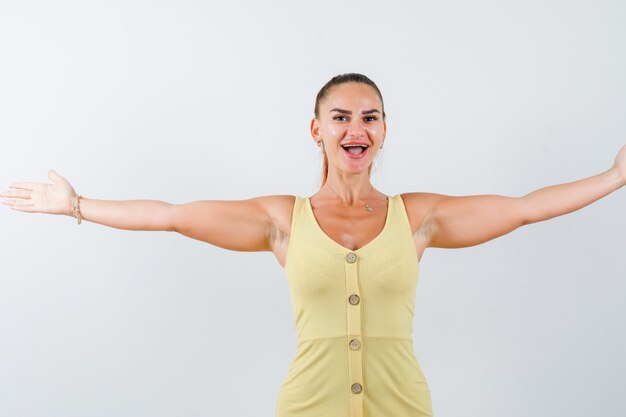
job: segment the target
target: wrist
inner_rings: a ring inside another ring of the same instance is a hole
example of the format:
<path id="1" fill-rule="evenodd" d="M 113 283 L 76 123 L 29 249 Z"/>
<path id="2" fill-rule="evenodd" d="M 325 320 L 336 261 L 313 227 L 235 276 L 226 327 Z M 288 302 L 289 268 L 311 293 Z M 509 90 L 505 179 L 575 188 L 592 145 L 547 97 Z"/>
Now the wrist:
<path id="1" fill-rule="evenodd" d="M 73 209 L 74 206 L 76 201 L 77 194 L 75 194 L 71 196 L 67 204 L 67 206 L 65 214 L 72 217 L 75 217 Z"/>
<path id="2" fill-rule="evenodd" d="M 70 199 L 70 206 L 69 215 L 77 219 L 78 224 L 80 224 L 82 219 L 82 215 L 80 211 L 80 204 L 82 199 L 81 195 L 75 193 Z"/>

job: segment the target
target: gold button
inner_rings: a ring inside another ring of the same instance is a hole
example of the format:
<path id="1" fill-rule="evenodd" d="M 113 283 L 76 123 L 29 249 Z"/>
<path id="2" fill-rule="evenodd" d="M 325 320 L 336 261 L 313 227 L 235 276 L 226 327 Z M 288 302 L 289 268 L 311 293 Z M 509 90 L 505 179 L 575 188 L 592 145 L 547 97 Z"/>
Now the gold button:
<path id="1" fill-rule="evenodd" d="M 351 386 L 351 388 L 352 392 L 356 394 L 360 393 L 362 390 L 362 386 L 360 385 L 362 384 L 356 383 Z"/>
<path id="2" fill-rule="evenodd" d="M 356 294 L 352 294 L 351 296 L 350 294 L 349 300 L 350 304 L 355 305 L 357 305 L 358 304 L 360 299 L 358 295 Z"/>
<path id="3" fill-rule="evenodd" d="M 349 342 L 349 346 L 352 350 L 356 350 L 359 349 L 360 345 L 360 341 L 357 339 L 353 339 Z"/>
<path id="4" fill-rule="evenodd" d="M 346 256 L 346 261 L 349 263 L 353 263 L 355 262 L 357 258 L 356 254 L 352 253 L 348 253 Z"/>

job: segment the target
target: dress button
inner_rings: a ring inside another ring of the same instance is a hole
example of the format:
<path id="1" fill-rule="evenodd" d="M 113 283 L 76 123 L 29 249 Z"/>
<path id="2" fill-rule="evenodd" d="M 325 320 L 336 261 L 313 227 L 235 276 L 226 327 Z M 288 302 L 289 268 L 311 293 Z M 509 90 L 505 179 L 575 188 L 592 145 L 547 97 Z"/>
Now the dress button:
<path id="1" fill-rule="evenodd" d="M 348 253 L 346 256 L 346 261 L 349 263 L 353 263 L 355 262 L 357 258 L 356 254 L 352 253 Z"/>
<path id="2" fill-rule="evenodd" d="M 349 345 L 350 349 L 355 350 L 359 349 L 360 345 L 360 341 L 357 339 L 352 339 L 349 343 Z"/>
<path id="3" fill-rule="evenodd" d="M 356 294 L 352 294 L 351 296 L 350 294 L 349 300 L 350 304 L 355 305 L 357 305 L 358 304 L 360 299 L 358 295 Z"/>
<path id="4" fill-rule="evenodd" d="M 352 392 L 356 394 L 360 393 L 362 390 L 362 386 L 360 385 L 362 384 L 356 383 L 351 386 L 351 388 Z"/>

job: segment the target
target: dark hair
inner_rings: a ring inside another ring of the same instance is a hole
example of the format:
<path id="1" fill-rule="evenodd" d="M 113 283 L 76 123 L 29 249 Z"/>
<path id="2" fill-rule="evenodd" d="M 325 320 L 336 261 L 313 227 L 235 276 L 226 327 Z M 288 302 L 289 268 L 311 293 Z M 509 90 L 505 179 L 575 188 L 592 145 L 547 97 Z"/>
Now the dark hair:
<path id="1" fill-rule="evenodd" d="M 381 92 L 375 83 L 365 75 L 357 73 L 346 73 L 332 77 L 319 91 L 316 98 L 314 110 L 315 118 L 319 119 L 319 108 L 322 102 L 326 99 L 333 87 L 346 83 L 353 82 L 362 83 L 371 86 L 376 92 L 380 99 L 382 107 L 382 116 L 384 121 L 386 116 L 384 109 L 384 103 Z M 328 160 L 324 151 L 323 159 L 323 167 L 322 186 L 324 185 L 327 179 L 328 171 Z M 368 174 L 371 173 L 372 164 L 368 169 Z"/>

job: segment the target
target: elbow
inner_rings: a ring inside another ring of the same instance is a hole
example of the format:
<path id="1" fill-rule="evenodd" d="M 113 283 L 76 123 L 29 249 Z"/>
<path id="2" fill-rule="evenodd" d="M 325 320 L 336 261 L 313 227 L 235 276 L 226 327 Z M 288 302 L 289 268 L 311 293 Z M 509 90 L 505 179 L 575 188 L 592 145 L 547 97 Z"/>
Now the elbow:
<path id="1" fill-rule="evenodd" d="M 524 195 L 526 196 L 520 197 L 521 207 L 520 213 L 521 221 L 521 226 L 522 226 L 534 223 L 536 221 L 534 217 L 535 215 L 532 210 L 532 206 L 529 200 L 528 195 Z"/>
<path id="2" fill-rule="evenodd" d="M 522 223 L 521 225 L 526 225 L 542 221 L 551 217 L 547 215 L 548 214 L 541 211 L 533 201 L 529 195 L 524 195 L 526 196 L 521 197 L 522 207 L 521 213 Z"/>

